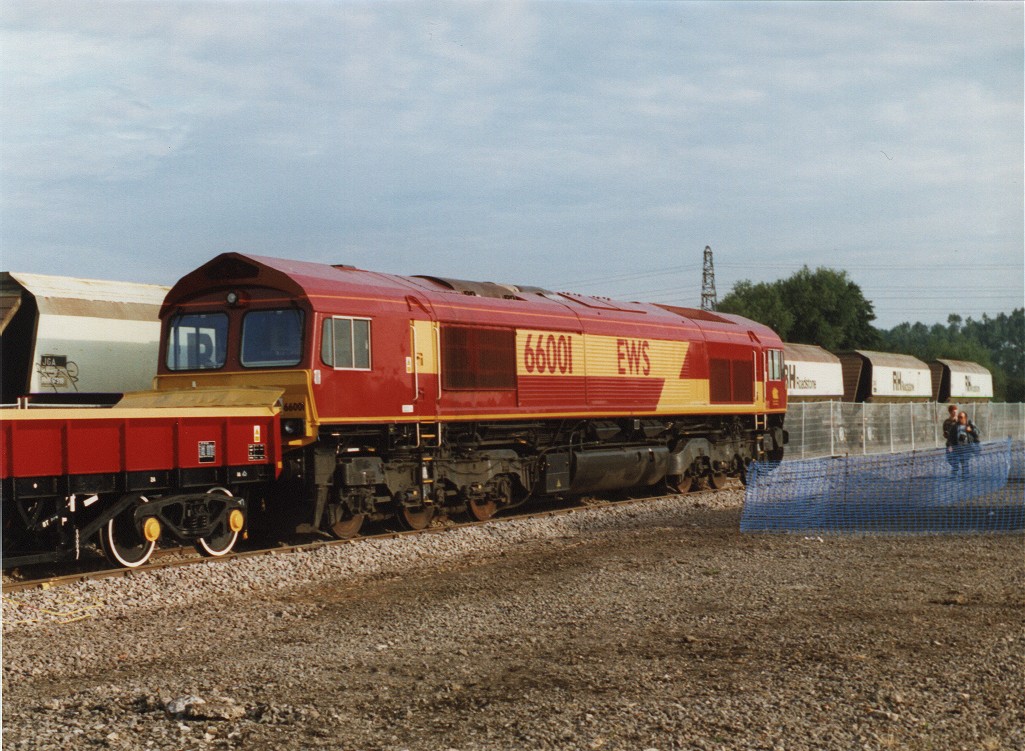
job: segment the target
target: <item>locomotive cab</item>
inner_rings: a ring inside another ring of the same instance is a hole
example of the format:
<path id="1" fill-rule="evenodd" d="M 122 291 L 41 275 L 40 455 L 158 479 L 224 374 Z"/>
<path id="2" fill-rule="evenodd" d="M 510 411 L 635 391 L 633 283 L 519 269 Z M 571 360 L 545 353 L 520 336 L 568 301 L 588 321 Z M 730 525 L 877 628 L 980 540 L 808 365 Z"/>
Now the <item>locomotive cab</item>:
<path id="1" fill-rule="evenodd" d="M 170 292 L 162 308 L 161 358 L 154 388 L 163 392 L 193 392 L 181 398 L 194 404 L 207 389 L 215 389 L 220 400 L 225 390 L 275 387 L 285 390 L 280 402 L 284 445 L 296 448 L 316 440 L 315 413 L 311 391 L 309 321 L 314 318 L 307 298 L 293 282 L 271 279 L 267 271 L 239 259 L 222 256 L 181 280 Z M 211 278 L 222 282 L 212 287 Z"/>
<path id="2" fill-rule="evenodd" d="M 426 381 L 437 373 L 436 336 L 428 306 L 415 288 L 387 275 L 339 266 L 224 254 L 183 278 L 169 293 L 162 309 L 162 355 L 155 388 L 167 392 L 280 387 L 284 392 L 280 407 L 285 448 L 296 449 L 318 442 L 322 430 L 332 431 L 338 424 L 381 424 L 385 416 L 407 422 L 436 419 L 436 400 L 424 397 L 432 385 Z"/>
<path id="3" fill-rule="evenodd" d="M 309 437 L 306 428 L 310 421 L 305 405 L 310 402 L 303 368 L 306 312 L 298 306 L 264 308 L 239 305 L 240 294 L 233 291 L 224 296 L 224 309 L 201 312 L 177 312 L 166 323 L 164 358 L 157 388 L 181 388 L 180 377 L 190 380 L 192 388 L 234 386 L 279 385 L 287 390 L 281 404 L 283 412 L 282 430 L 288 439 L 300 443 Z"/>

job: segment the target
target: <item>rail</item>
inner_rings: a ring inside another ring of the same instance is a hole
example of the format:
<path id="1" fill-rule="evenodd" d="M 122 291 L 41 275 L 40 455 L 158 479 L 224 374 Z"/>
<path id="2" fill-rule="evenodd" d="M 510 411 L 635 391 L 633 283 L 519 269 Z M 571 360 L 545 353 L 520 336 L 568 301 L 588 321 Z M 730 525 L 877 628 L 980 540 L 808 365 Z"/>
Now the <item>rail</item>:
<path id="1" fill-rule="evenodd" d="M 107 568 L 89 571 L 80 570 L 70 574 L 46 576 L 30 576 L 26 579 L 4 581 L 2 590 L 4 594 L 33 589 L 47 589 L 85 581 L 112 578 L 141 576 L 153 571 L 203 564 L 212 565 L 243 558 L 314 551 L 326 547 L 356 544 L 372 540 L 394 539 L 422 534 L 442 534 L 464 528 L 535 518 L 553 517 L 591 510 L 599 510 L 646 503 L 658 500 L 667 496 L 658 494 L 649 496 L 612 501 L 591 499 L 568 501 L 569 505 L 540 510 L 506 514 L 484 521 L 470 521 L 433 525 L 422 530 L 395 531 L 391 530 L 345 539 L 323 539 L 291 545 L 279 545 L 235 552 L 216 558 L 206 557 L 194 554 L 183 548 L 164 549 L 156 551 L 151 562 L 137 568 Z M 724 492 L 740 486 L 732 483 L 722 490 L 710 489 L 693 492 L 687 495 L 696 499 Z"/>

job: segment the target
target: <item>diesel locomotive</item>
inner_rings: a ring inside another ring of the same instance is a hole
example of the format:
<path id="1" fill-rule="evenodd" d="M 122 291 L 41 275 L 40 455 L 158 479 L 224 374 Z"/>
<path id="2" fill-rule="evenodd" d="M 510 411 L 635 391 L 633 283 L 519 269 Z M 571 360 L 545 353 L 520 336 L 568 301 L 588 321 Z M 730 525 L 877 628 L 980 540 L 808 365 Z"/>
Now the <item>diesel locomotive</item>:
<path id="1" fill-rule="evenodd" d="M 232 464 L 229 476 L 208 476 L 239 502 L 209 515 L 244 509 L 246 523 L 347 537 L 358 534 L 366 520 L 392 518 L 411 530 L 426 527 L 437 514 L 482 520 L 533 497 L 569 496 L 664 484 L 671 492 L 686 492 L 699 482 L 719 488 L 728 476 L 743 478 L 750 462 L 783 458 L 787 396 L 781 339 L 767 327 L 741 317 L 681 307 L 621 301 L 518 285 L 378 273 L 352 267 L 225 253 L 185 276 L 169 290 L 161 309 L 160 360 L 152 391 L 128 395 L 116 408 L 170 415 L 178 408 L 206 408 L 212 417 L 229 405 L 257 410 L 271 394 L 277 438 L 272 452 L 250 440 L 261 473 L 249 474 Z M 145 536 L 145 503 L 119 513 L 119 528 Z M 224 532 L 208 555 L 227 552 L 227 530 L 238 530 L 235 521 L 208 520 Z M 5 497 L 10 497 L 20 473 L 5 457 Z"/>
<path id="2" fill-rule="evenodd" d="M 786 399 L 781 340 L 767 327 L 738 317 L 676 307 L 624 302 L 529 287 L 418 276 L 406 277 L 335 266 L 228 253 L 218 257 L 183 278 L 170 291 L 161 312 L 164 356 L 154 385 L 158 392 L 257 386 L 284 388 L 280 411 L 285 455 L 278 504 L 303 509 L 305 524 L 343 536 L 357 533 L 366 518 L 392 514 L 410 528 L 424 527 L 435 513 L 464 512 L 479 521 L 532 495 L 572 495 L 665 482 L 681 492 L 703 477 L 715 487 L 728 476 L 742 476 L 749 461 L 782 458 Z"/>

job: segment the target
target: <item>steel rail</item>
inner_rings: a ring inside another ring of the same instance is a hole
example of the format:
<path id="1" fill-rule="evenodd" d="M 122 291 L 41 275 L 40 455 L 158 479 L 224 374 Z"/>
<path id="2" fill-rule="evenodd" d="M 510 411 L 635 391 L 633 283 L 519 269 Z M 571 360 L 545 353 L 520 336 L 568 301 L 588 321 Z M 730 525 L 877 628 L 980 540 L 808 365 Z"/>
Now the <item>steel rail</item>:
<path id="1" fill-rule="evenodd" d="M 186 555 L 179 559 L 153 562 L 134 568 L 113 568 L 3 583 L 2 593 L 6 594 L 34 589 L 48 589 L 87 581 L 144 575 L 153 571 L 204 564 L 214 564 L 252 557 L 314 551 L 322 548 L 361 543 L 365 541 L 393 539 L 424 534 L 442 534 L 462 529 L 527 519 L 553 517 L 589 511 L 598 511 L 668 499 L 696 498 L 726 492 L 728 488 L 720 490 L 710 489 L 695 491 L 686 494 L 660 495 L 612 501 L 601 500 L 583 501 L 572 506 L 499 516 L 483 521 L 469 521 L 430 526 L 421 530 L 389 531 L 343 539 L 324 539 L 301 543 L 233 552 L 219 557 L 206 557 L 197 553 L 189 554 L 187 548 L 168 548 L 154 551 L 153 557 L 168 558 L 173 554 Z"/>

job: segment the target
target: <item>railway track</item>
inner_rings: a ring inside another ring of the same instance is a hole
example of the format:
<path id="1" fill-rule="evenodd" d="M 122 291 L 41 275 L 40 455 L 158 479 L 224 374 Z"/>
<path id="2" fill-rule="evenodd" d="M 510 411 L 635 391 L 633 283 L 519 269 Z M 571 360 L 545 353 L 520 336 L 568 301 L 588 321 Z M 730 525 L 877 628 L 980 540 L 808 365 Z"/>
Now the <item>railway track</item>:
<path id="1" fill-rule="evenodd" d="M 278 545 L 234 552 L 220 557 L 205 557 L 189 548 L 166 548 L 155 551 L 151 562 L 136 568 L 109 568 L 58 575 L 31 576 L 18 580 L 4 580 L 2 592 L 6 594 L 35 589 L 46 589 L 74 584 L 79 582 L 112 578 L 144 576 L 151 572 L 167 569 L 198 565 L 214 565 L 243 558 L 314 551 L 326 547 L 358 544 L 371 540 L 394 539 L 417 535 L 443 534 L 456 530 L 517 520 L 558 516 L 593 510 L 608 509 L 645 503 L 666 497 L 662 494 L 617 500 L 587 499 L 567 506 L 503 515 L 485 521 L 443 522 L 420 530 L 386 531 L 345 539 L 322 539 L 295 544 Z M 692 492 L 689 496 L 699 498 L 703 495 L 713 496 L 723 490 L 709 489 Z"/>

